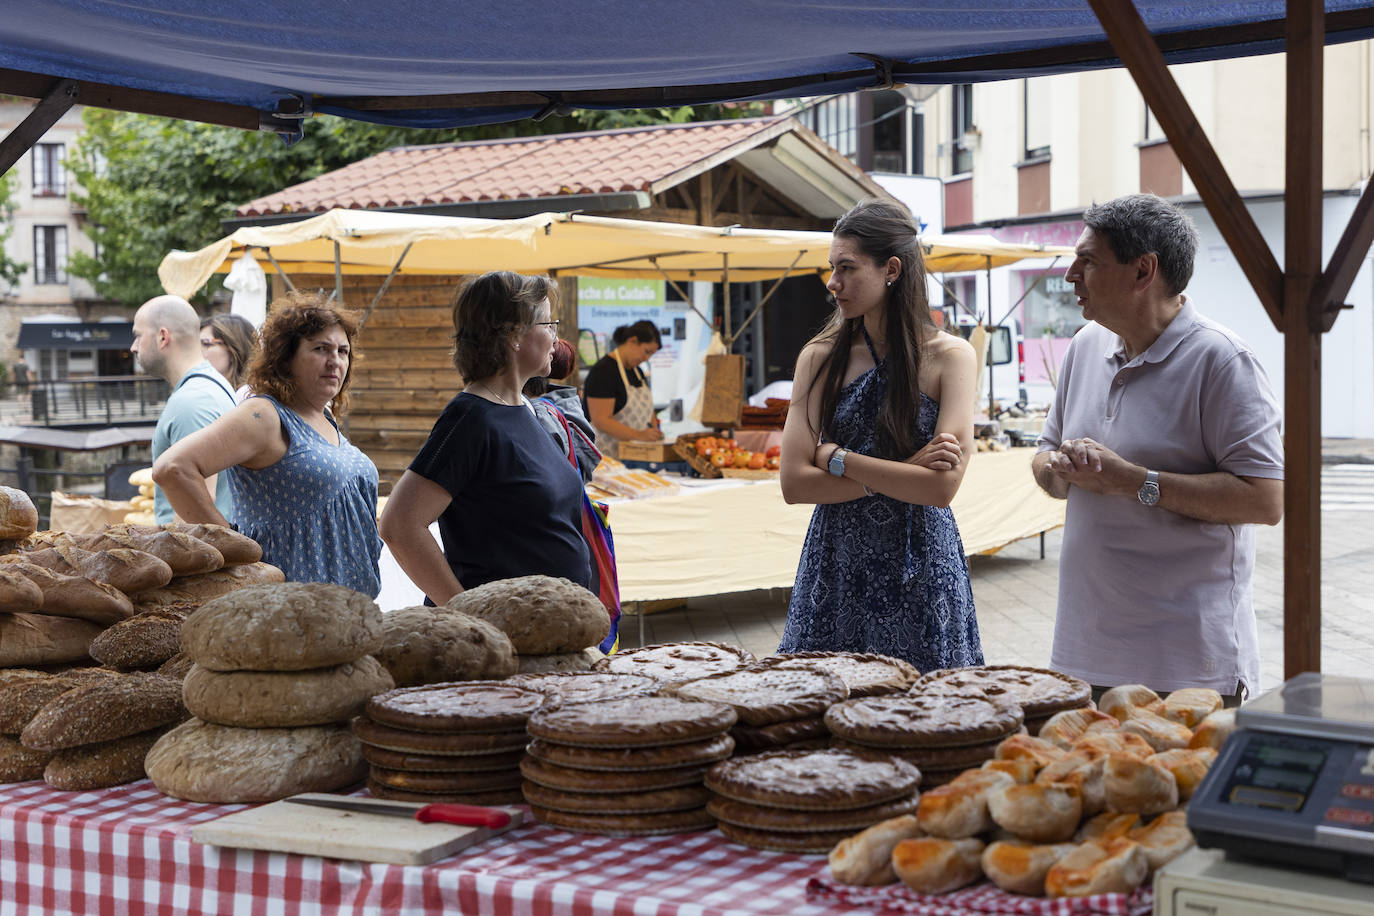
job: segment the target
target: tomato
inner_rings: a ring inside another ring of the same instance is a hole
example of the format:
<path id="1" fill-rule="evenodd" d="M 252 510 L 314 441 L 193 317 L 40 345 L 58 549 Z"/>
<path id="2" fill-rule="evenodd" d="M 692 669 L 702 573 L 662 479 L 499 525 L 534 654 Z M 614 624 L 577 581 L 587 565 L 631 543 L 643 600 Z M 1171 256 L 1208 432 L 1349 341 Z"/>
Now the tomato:
<path id="1" fill-rule="evenodd" d="M 707 456 L 712 445 L 711 441 L 707 438 L 703 438 L 695 441 L 695 450 L 699 456 Z"/>
<path id="2" fill-rule="evenodd" d="M 775 455 L 766 458 L 765 467 L 769 470 L 780 470 L 780 456 Z"/>
<path id="3" fill-rule="evenodd" d="M 749 460 L 747 467 L 752 470 L 759 470 L 764 468 L 767 458 L 763 453 L 757 452 L 753 452 Z"/>
<path id="4" fill-rule="evenodd" d="M 729 454 L 723 450 L 714 450 L 709 459 L 714 467 L 723 467 L 730 466 L 731 460 Z"/>
<path id="5" fill-rule="evenodd" d="M 742 469 L 748 467 L 753 453 L 745 450 L 739 450 L 734 453 L 733 467 Z"/>
<path id="6" fill-rule="evenodd" d="M 780 457 L 781 451 L 781 445 L 773 445 L 768 447 L 765 454 L 767 458 L 775 458 Z"/>
<path id="7" fill-rule="evenodd" d="M 731 438 L 731 439 L 726 440 L 728 448 L 733 451 L 735 450 L 739 450 L 739 445 L 736 439 Z"/>

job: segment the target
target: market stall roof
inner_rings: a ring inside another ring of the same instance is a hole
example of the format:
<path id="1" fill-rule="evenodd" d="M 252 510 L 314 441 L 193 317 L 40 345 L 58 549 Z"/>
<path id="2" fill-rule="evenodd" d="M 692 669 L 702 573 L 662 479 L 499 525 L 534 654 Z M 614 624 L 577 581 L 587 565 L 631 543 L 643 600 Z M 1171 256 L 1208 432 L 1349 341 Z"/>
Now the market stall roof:
<path id="1" fill-rule="evenodd" d="M 159 267 L 159 278 L 168 293 L 192 297 L 215 272 L 228 272 L 234 259 L 250 248 L 261 249 L 286 273 L 332 274 L 338 268 L 344 274 L 390 274 L 399 260 L 401 273 L 458 275 L 505 269 L 528 273 L 624 278 L 721 281 L 728 270 L 731 282 L 748 282 L 827 270 L 831 233 L 765 230 L 732 227 L 720 228 L 549 212 L 511 221 L 339 209 L 299 222 L 263 227 L 245 227 L 196 252 L 170 252 Z M 1009 244 L 987 236 L 929 236 L 921 240 L 929 271 L 959 271 L 995 267 L 1025 259 L 1072 255 L 1068 247 Z"/>
<path id="2" fill-rule="evenodd" d="M 54 77 L 76 80 L 81 103 L 223 123 L 295 132 L 310 111 L 407 126 L 441 127 L 524 119 L 568 107 L 611 109 L 684 105 L 722 100 L 811 96 L 909 82 L 944 84 L 1110 67 L 1120 63 L 1088 1 L 963 0 L 959 3 L 868 0 L 860 8 L 848 3 L 795 4 L 773 0 L 699 0 L 689 3 L 630 0 L 529 0 L 514 18 L 509 3 L 486 0 L 432 0 L 422 5 L 253 0 L 231 5 L 205 0 L 7 0 L 0 55 L 0 92 L 38 98 L 49 94 Z M 1171 63 L 1282 51 L 1284 0 L 1137 0 L 1136 7 Z M 1365 38 L 1374 26 L 1374 1 L 1327 0 L 1327 42 Z"/>

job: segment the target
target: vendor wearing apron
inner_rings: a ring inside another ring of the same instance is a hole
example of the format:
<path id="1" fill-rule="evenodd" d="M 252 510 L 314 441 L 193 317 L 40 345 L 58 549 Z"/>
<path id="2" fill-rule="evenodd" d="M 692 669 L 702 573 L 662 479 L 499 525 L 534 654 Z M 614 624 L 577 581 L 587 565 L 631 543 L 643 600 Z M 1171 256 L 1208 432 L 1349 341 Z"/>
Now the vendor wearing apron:
<path id="1" fill-rule="evenodd" d="M 618 443 L 623 440 L 660 441 L 664 438 L 655 417 L 652 394 L 647 377 L 640 367 L 661 347 L 660 333 L 653 321 L 643 320 L 634 324 L 617 328 L 612 336 L 616 347 L 590 369 L 585 381 L 583 394 L 588 418 L 597 431 L 596 444 L 607 457 L 618 457 Z"/>

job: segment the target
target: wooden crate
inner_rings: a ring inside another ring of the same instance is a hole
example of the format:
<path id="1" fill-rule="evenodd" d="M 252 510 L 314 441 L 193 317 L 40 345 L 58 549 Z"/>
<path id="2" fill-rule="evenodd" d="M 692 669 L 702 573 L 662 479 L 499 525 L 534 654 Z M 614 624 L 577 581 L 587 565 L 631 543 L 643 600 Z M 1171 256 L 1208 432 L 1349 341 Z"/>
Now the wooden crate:
<path id="1" fill-rule="evenodd" d="M 744 396 L 744 356 L 736 354 L 710 355 L 705 358 L 705 371 L 703 387 L 703 401 L 700 421 L 703 425 L 734 428 L 740 425 Z"/>
<path id="2" fill-rule="evenodd" d="M 680 461 L 679 456 L 672 443 L 662 442 L 630 441 L 623 440 L 618 443 L 618 456 L 620 460 L 652 462 L 663 463 Z"/>
<path id="3" fill-rule="evenodd" d="M 708 436 L 714 436 L 714 432 L 703 432 L 699 433 L 685 434 L 679 436 L 673 445 L 676 454 L 690 465 L 701 477 L 712 479 L 722 477 L 721 468 L 715 466 L 706 458 L 697 453 L 695 444 L 698 439 Z"/>

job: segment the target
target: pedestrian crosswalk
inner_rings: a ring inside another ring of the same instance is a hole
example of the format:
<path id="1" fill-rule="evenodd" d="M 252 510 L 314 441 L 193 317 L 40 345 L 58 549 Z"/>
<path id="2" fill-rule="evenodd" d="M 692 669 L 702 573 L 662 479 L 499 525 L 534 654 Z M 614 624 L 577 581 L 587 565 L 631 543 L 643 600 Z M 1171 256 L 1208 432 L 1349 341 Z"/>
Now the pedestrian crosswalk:
<path id="1" fill-rule="evenodd" d="M 1323 512 L 1355 511 L 1360 512 L 1374 512 L 1374 464 L 1340 464 L 1324 466 L 1321 487 L 1321 508 Z"/>

